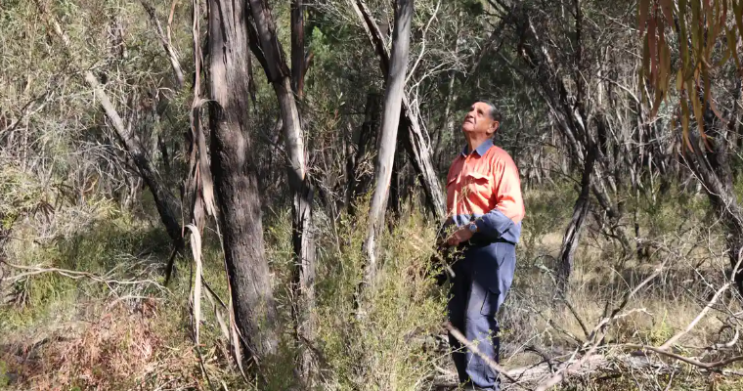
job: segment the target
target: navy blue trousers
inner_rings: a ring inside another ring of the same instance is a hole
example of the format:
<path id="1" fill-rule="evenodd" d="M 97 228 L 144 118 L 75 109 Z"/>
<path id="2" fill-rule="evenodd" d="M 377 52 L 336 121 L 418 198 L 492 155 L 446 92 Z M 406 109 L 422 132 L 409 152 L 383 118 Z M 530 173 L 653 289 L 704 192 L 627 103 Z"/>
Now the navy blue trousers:
<path id="1" fill-rule="evenodd" d="M 479 350 L 495 362 L 499 362 L 499 327 L 495 316 L 503 303 L 512 283 L 515 269 L 515 245 L 504 242 L 497 242 L 481 246 L 469 246 L 464 248 L 462 256 L 451 266 L 455 275 L 451 289 L 451 297 L 448 305 L 449 319 L 453 326 L 462 332 L 469 341 L 473 341 Z M 481 388 L 495 390 L 499 390 L 499 381 L 496 371 L 489 367 L 481 357 L 471 352 L 450 335 L 450 343 L 454 351 L 453 358 L 461 382 Z"/>

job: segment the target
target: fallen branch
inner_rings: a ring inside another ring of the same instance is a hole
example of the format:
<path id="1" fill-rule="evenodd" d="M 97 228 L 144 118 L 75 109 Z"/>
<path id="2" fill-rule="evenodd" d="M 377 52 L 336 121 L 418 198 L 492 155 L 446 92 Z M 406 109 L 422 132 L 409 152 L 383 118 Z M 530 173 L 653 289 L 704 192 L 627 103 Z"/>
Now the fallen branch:
<path id="1" fill-rule="evenodd" d="M 682 356 L 668 351 L 664 349 L 650 346 L 634 344 L 623 344 L 622 347 L 644 350 L 651 351 L 658 354 L 672 358 L 703 369 L 713 371 L 717 369 L 731 364 L 738 361 L 743 361 L 743 356 L 737 356 L 716 362 L 706 363 L 687 357 Z"/>
<path id="2" fill-rule="evenodd" d="M 4 264 L 12 268 L 20 270 L 26 270 L 28 271 L 5 279 L 6 282 L 13 283 L 27 277 L 48 273 L 55 273 L 65 277 L 77 280 L 87 278 L 94 281 L 106 284 L 123 285 L 150 285 L 164 291 L 164 287 L 156 281 L 150 279 L 136 280 L 120 280 L 112 279 L 91 273 L 58 268 L 45 268 L 38 266 L 26 266 L 13 264 L 0 259 L 0 263 Z"/>

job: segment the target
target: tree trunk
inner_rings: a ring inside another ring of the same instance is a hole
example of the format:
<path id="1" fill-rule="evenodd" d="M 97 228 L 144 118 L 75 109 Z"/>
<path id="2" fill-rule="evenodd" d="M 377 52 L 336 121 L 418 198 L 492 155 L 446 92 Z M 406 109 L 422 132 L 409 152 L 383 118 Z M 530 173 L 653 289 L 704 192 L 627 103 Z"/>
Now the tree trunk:
<path id="1" fill-rule="evenodd" d="M 304 7 L 301 0 L 293 0 L 292 5 L 292 69 L 290 73 L 285 61 L 283 51 L 278 40 L 275 24 L 266 0 L 248 0 L 260 46 L 252 45 L 253 53 L 260 58 L 269 82 L 273 85 L 279 103 L 286 151 L 289 160 L 288 175 L 293 198 L 292 209 L 292 237 L 295 266 L 293 273 L 293 291 L 297 301 L 292 308 L 295 325 L 295 337 L 300 347 L 299 358 L 299 368 L 300 380 L 307 389 L 311 388 L 316 366 L 306 342 L 314 341 L 315 328 L 312 316 L 315 300 L 314 280 L 315 276 L 316 250 L 313 235 L 312 221 L 314 189 L 307 174 L 304 136 L 295 95 L 301 99 L 306 66 L 304 51 Z"/>
<path id="2" fill-rule="evenodd" d="M 292 87 L 299 100 L 302 100 L 304 96 L 304 81 L 306 62 L 304 38 L 305 38 L 304 0 L 292 0 L 291 7 L 291 53 Z"/>
<path id="3" fill-rule="evenodd" d="M 704 109 L 702 119 L 697 118 L 697 121 L 704 121 L 704 127 L 707 137 L 702 138 L 694 134 L 690 134 L 690 144 L 692 152 L 682 154 L 702 184 L 725 229 L 729 260 L 732 273 L 737 264 L 743 248 L 743 210 L 738 201 L 734 190 L 733 179 L 728 150 L 729 141 L 726 136 L 725 131 L 708 105 Z M 734 96 L 731 113 L 726 113 L 727 117 L 734 118 L 730 122 L 731 126 L 737 123 L 737 104 L 740 94 L 740 90 L 736 90 Z M 738 291 L 743 295 L 743 272 L 739 269 L 734 278 Z M 699 95 L 697 99 L 702 100 L 703 93 L 698 91 Z"/>
<path id="4" fill-rule="evenodd" d="M 355 216 L 357 199 L 361 194 L 365 194 L 373 177 L 369 172 L 360 170 L 367 160 L 367 147 L 373 143 L 376 145 L 380 120 L 380 95 L 374 92 L 369 92 L 367 96 L 364 121 L 353 141 L 356 143 L 356 152 L 351 162 L 349 162 L 348 177 L 348 184 L 346 205 L 351 216 Z"/>
<path id="5" fill-rule="evenodd" d="M 558 271 L 558 292 L 563 295 L 567 294 L 569 287 L 569 281 L 574 265 L 574 254 L 578 246 L 583 223 L 588 213 L 590 205 L 590 198 L 591 184 L 596 154 L 595 150 L 590 150 L 588 154 L 582 174 L 580 194 L 575 203 L 572 218 L 567 228 L 563 240 L 559 260 L 560 263 Z M 598 147 L 593 146 L 594 149 Z"/>
<path id="6" fill-rule="evenodd" d="M 401 120 L 403 120 L 407 128 L 407 132 L 403 132 L 403 141 L 414 168 L 423 188 L 426 199 L 426 205 L 428 209 L 434 216 L 436 220 L 443 221 L 445 217 L 445 202 L 442 190 L 433 163 L 430 146 L 430 142 L 425 132 L 420 125 L 417 117 L 411 114 L 407 97 L 403 96 L 403 111 Z"/>
<path id="7" fill-rule="evenodd" d="M 367 258 L 364 274 L 364 284 L 368 286 L 373 281 L 377 267 L 376 256 L 376 244 L 377 236 L 384 221 L 385 210 L 388 198 L 399 123 L 404 92 L 405 77 L 407 72 L 411 25 L 414 11 L 413 0 L 398 0 L 395 9 L 395 24 L 392 42 L 392 53 L 386 89 L 380 144 L 376 162 L 375 185 L 371 203 L 367 233 L 363 251 Z"/>
<path id="8" fill-rule="evenodd" d="M 412 163 L 426 196 L 426 206 L 437 220 L 443 220 L 445 213 L 445 204 L 440 183 L 435 172 L 430 149 L 430 140 L 425 136 L 418 120 L 411 112 L 407 97 L 403 96 L 402 108 L 400 121 L 407 127 L 407 132 L 403 132 L 401 136 Z M 379 28 L 363 0 L 355 0 L 352 4 L 379 58 L 381 73 L 387 77 L 390 72 L 390 57 L 385 46 L 385 41 Z"/>
<path id="9" fill-rule="evenodd" d="M 257 185 L 258 169 L 254 144 L 247 126 L 249 122 L 249 76 L 250 58 L 247 29 L 248 11 L 245 2 L 223 2 L 215 0 L 208 0 L 209 12 L 208 29 L 209 75 L 210 97 L 213 102 L 210 106 L 212 165 L 222 230 L 225 255 L 236 322 L 244 343 L 252 356 L 260 364 L 266 357 L 276 353 L 278 346 L 277 314 L 272 291 L 268 264 L 265 258 L 262 227 L 261 204 Z"/>

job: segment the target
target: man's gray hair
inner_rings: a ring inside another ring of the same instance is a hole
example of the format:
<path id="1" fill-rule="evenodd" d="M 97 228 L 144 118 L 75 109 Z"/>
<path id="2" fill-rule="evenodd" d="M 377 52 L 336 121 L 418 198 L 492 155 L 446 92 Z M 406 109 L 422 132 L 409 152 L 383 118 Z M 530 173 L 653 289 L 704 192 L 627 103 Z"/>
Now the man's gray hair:
<path id="1" fill-rule="evenodd" d="M 496 109 L 495 105 L 488 101 L 484 100 L 480 101 L 488 105 L 489 109 L 489 113 L 490 118 L 496 121 L 501 122 L 501 116 L 500 112 Z"/>

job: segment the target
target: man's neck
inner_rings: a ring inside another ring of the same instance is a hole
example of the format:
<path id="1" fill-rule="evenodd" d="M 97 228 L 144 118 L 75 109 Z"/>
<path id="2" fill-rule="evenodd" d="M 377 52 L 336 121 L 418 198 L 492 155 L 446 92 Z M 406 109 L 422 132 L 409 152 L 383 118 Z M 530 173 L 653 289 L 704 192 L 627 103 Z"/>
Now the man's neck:
<path id="1" fill-rule="evenodd" d="M 466 137 L 469 149 L 470 154 L 471 153 L 477 149 L 481 145 L 489 139 L 488 135 L 478 134 L 471 134 Z"/>

